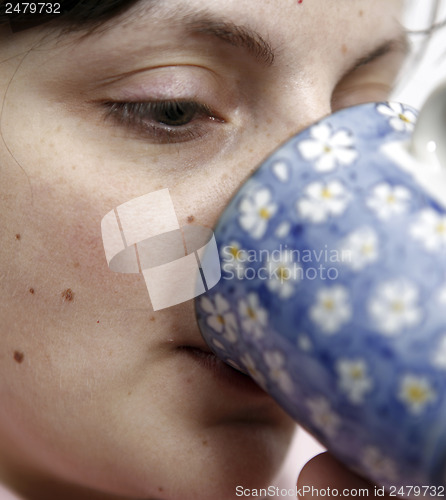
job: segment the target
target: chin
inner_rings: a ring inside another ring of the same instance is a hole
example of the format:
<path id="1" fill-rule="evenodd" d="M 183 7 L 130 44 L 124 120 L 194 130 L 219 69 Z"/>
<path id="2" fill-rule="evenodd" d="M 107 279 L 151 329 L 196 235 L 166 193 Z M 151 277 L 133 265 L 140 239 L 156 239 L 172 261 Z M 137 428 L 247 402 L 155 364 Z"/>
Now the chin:
<path id="1" fill-rule="evenodd" d="M 243 420 L 219 423 L 195 432 L 183 428 L 183 433 L 176 433 L 170 446 L 162 452 L 146 449 L 146 457 L 134 453 L 132 463 L 128 461 L 120 471 L 125 478 L 126 487 L 117 489 L 119 493 L 131 498 L 144 498 L 164 500 L 236 500 L 236 486 L 252 489 L 266 488 L 274 484 L 281 472 L 290 448 L 296 426 L 288 417 L 284 416 L 273 420 L 260 419 L 261 421 Z M 156 474 L 153 467 L 143 465 L 151 462 L 157 469 Z M 153 461 L 155 453 L 159 457 L 155 466 Z"/>
<path id="2" fill-rule="evenodd" d="M 275 480 L 280 474 L 289 451 L 296 427 L 294 423 L 284 416 L 282 420 L 274 424 L 261 422 L 241 422 L 215 429 L 215 441 L 208 454 L 205 454 L 201 469 L 194 476 L 202 483 L 201 490 L 201 496 L 187 495 L 182 497 L 183 499 L 228 500 L 237 498 L 236 491 L 237 486 L 250 489 L 266 488 L 275 484 Z"/>

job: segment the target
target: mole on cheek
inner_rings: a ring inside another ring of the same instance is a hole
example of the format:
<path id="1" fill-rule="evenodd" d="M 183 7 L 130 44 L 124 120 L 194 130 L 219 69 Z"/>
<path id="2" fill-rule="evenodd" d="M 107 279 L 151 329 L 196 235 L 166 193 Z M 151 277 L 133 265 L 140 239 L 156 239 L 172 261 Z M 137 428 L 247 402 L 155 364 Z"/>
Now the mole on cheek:
<path id="1" fill-rule="evenodd" d="M 34 294 L 35 292 L 34 288 L 30 287 L 32 288 L 29 288 L 29 292 L 30 294 Z"/>
<path id="2" fill-rule="evenodd" d="M 187 218 L 187 222 L 190 223 L 194 221 L 195 219 L 196 218 L 192 215 L 189 215 Z"/>
<path id="3" fill-rule="evenodd" d="M 14 353 L 13 357 L 16 362 L 20 364 L 23 361 L 24 357 L 24 353 L 16 350 Z"/>
<path id="4" fill-rule="evenodd" d="M 18 232 L 15 236 L 16 241 L 17 240 L 20 240 L 21 238 L 21 236 Z"/>
<path id="5" fill-rule="evenodd" d="M 344 43 L 341 48 L 342 54 L 345 54 L 343 55 L 347 54 L 348 50 L 348 48 Z"/>
<path id="6" fill-rule="evenodd" d="M 361 8 L 358 13 L 359 17 L 363 17 L 364 13 L 364 12 Z"/>
<path id="7" fill-rule="evenodd" d="M 61 295 L 64 300 L 70 302 L 74 300 L 74 293 L 71 288 L 67 288 L 69 289 L 64 290 Z"/>

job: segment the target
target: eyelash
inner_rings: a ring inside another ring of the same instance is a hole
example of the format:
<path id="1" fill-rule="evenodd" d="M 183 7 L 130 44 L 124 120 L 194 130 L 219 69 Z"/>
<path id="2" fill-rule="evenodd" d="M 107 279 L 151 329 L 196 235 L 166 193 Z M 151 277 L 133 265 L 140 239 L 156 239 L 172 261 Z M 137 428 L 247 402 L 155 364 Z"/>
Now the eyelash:
<path id="1" fill-rule="evenodd" d="M 213 121 L 224 122 L 206 105 L 195 101 L 175 100 L 161 100 L 163 101 L 131 102 L 122 102 L 116 101 L 104 103 L 106 110 L 106 118 L 111 118 L 118 124 L 134 130 L 154 142 L 162 144 L 188 142 L 202 137 L 209 131 L 206 122 Z M 175 120 L 179 124 L 172 124 Z"/>

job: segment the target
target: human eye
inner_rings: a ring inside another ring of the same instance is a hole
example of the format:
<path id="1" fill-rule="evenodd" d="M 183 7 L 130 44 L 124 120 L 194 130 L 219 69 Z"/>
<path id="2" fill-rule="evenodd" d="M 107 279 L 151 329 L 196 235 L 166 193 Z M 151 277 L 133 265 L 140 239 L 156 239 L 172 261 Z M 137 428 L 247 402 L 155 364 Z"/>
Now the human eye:
<path id="1" fill-rule="evenodd" d="M 179 143 L 191 141 L 204 137 L 210 131 L 210 127 L 218 123 L 224 123 L 223 119 L 207 105 L 193 100 L 173 99 L 135 102 L 129 101 L 109 101 L 104 103 L 106 120 L 112 120 L 119 126 L 124 127 L 149 142 L 161 144 Z"/>

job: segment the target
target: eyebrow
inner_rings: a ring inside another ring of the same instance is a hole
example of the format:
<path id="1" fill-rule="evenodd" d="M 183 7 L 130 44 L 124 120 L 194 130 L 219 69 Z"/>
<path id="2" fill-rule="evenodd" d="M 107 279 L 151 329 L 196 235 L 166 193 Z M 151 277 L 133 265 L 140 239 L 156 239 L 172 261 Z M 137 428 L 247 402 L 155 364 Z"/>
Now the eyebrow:
<path id="1" fill-rule="evenodd" d="M 186 32 L 190 35 L 208 36 L 216 38 L 237 48 L 244 49 L 259 62 L 267 66 L 271 66 L 275 58 L 275 54 L 271 44 L 262 37 L 259 33 L 245 26 L 236 24 L 231 22 L 219 21 L 209 18 L 204 17 L 202 18 L 194 18 L 187 20 L 185 26 Z"/>

